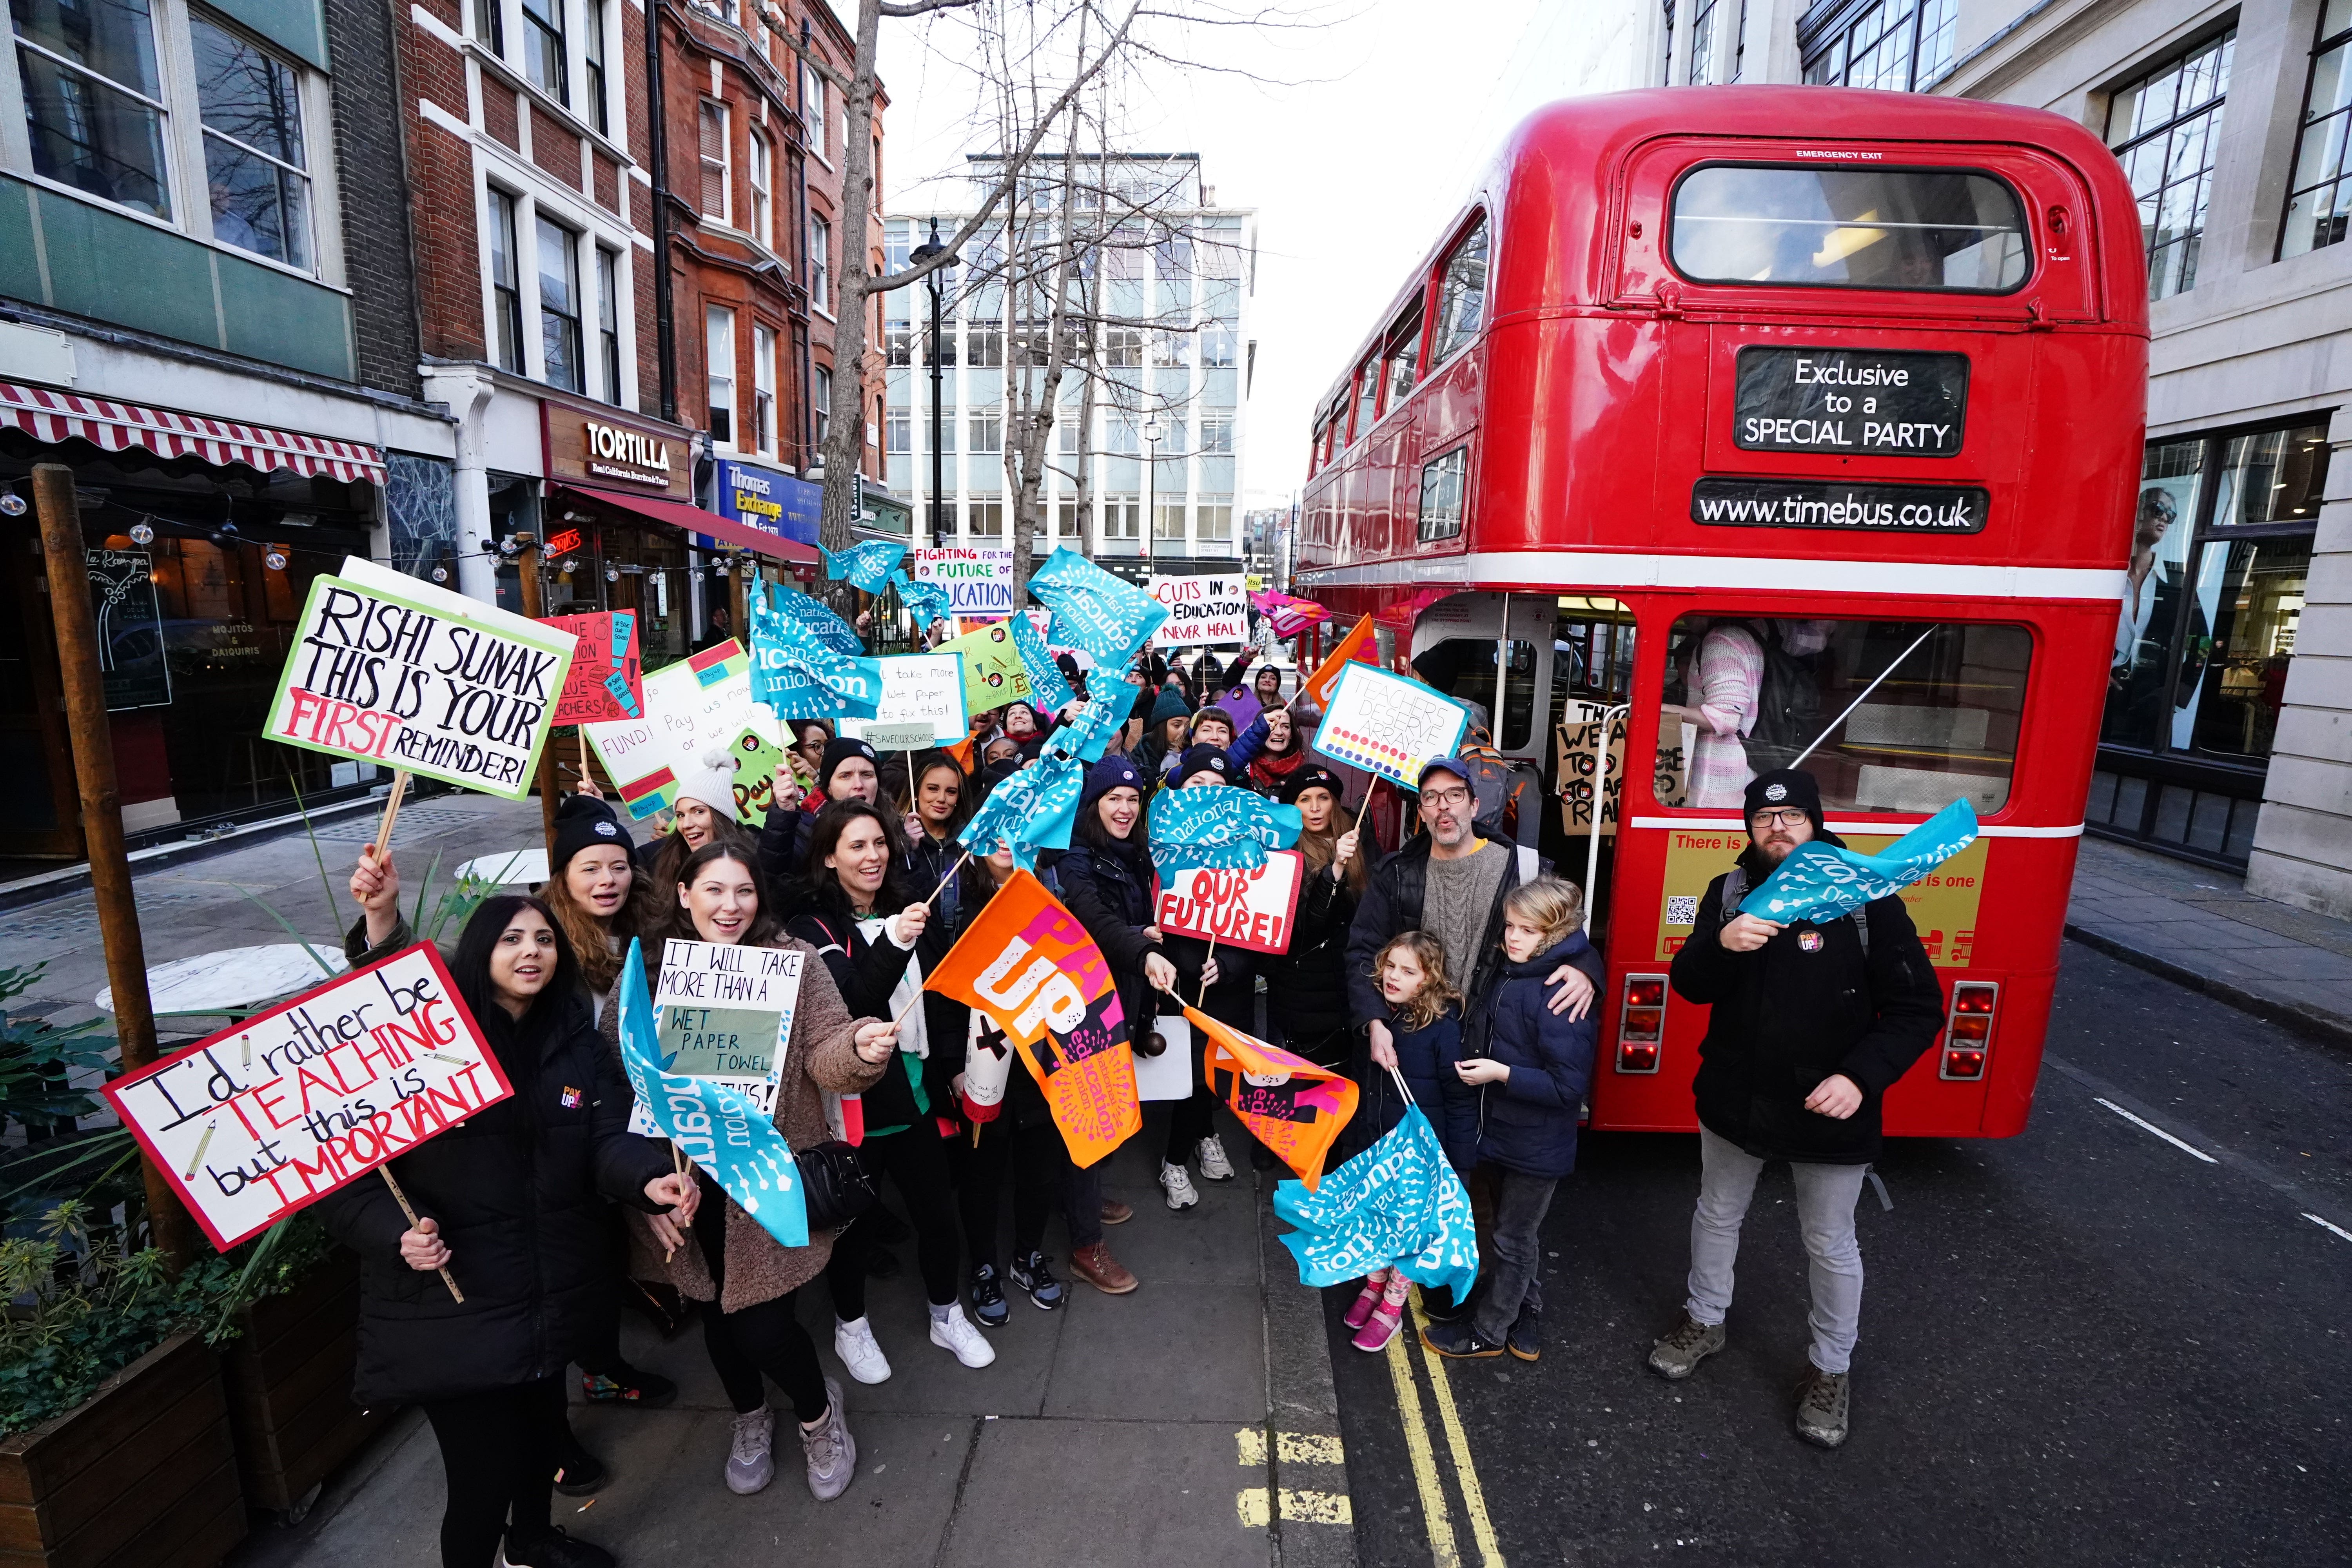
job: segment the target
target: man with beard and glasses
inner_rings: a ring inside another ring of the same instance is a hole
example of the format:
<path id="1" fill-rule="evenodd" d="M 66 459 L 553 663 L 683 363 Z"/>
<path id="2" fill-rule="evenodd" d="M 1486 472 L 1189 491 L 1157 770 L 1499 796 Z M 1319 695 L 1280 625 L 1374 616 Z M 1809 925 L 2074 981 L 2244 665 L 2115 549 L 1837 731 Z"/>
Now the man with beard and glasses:
<path id="1" fill-rule="evenodd" d="M 1690 935 L 1672 960 L 1671 983 L 1680 997 L 1711 1008 L 1694 1085 L 1703 1165 L 1684 1314 L 1654 1345 L 1648 1365 L 1670 1381 L 1687 1377 L 1703 1359 L 1723 1349 L 1741 1225 L 1764 1163 L 1776 1159 L 1790 1163 L 1801 1236 L 1811 1261 L 1810 1365 L 1798 1391 L 1796 1430 L 1805 1440 L 1833 1448 L 1848 1435 L 1848 1371 L 1857 1332 L 1863 1279 L 1853 1213 L 1868 1166 L 1880 1152 L 1882 1097 L 1936 1040 L 1944 1022 L 1943 994 L 1900 897 L 1887 896 L 1828 923 L 1769 921 L 1738 908 L 1801 844 L 1842 842 L 1825 828 L 1816 779 L 1790 768 L 1760 774 L 1746 787 L 1745 815 L 1750 843 L 1731 870 L 1708 885 Z"/>

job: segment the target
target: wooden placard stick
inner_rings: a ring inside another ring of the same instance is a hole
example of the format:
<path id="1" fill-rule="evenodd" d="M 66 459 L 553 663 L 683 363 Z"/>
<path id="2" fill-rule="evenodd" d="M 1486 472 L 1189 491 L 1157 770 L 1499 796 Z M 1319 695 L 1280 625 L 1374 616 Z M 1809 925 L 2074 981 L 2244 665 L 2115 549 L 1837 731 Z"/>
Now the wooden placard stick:
<path id="1" fill-rule="evenodd" d="M 376 1169 L 390 1190 L 412 1229 L 417 1228 L 420 1220 L 387 1163 L 378 1165 Z M 457 1302 L 463 1304 L 466 1299 L 448 1269 L 444 1266 L 436 1271 Z M 405 780 L 405 773 L 396 774 L 396 779 Z M 399 785 L 395 783 L 395 802 Z"/>
<path id="2" fill-rule="evenodd" d="M 1203 975 L 1196 1005 L 1205 1008 L 1205 994 L 1210 983 L 1207 977 L 1207 969 L 1213 960 L 1217 938 L 1213 933 L 1209 940 L 1209 944 L 1203 965 Z"/>
<path id="3" fill-rule="evenodd" d="M 384 858 L 411 776 L 407 770 L 395 770 L 377 835 L 373 847 L 371 859 L 380 863 Z"/>
<path id="4" fill-rule="evenodd" d="M 971 858 L 971 850 L 966 849 L 923 902 L 928 905 L 934 901 L 964 864 Z"/>

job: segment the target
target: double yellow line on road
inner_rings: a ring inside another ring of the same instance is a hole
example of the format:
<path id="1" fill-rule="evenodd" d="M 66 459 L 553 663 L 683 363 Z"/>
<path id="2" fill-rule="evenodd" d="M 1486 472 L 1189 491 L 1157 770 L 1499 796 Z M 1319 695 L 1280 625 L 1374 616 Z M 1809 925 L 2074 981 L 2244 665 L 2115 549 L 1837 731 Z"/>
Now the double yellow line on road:
<path id="1" fill-rule="evenodd" d="M 1461 1568 L 1465 1563 L 1410 1354 L 1404 1344 L 1408 1335 L 1420 1348 L 1439 1423 L 1444 1431 L 1470 1536 L 1481 1568 L 1506 1568 L 1484 1500 L 1483 1491 L 1450 1385 L 1444 1360 L 1421 1341 L 1421 1331 L 1427 1323 L 1417 1286 L 1412 1297 L 1412 1322 L 1391 1338 L 1386 1352 L 1402 1429 L 1436 1568 Z"/>

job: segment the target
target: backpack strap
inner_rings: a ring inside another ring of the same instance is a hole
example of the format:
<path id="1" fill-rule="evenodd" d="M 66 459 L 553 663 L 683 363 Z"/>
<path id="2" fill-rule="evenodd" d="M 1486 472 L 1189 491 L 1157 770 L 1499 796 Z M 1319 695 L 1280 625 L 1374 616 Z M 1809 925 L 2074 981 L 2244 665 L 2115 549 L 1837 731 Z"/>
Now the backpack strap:
<path id="1" fill-rule="evenodd" d="M 1736 865 L 1725 875 L 1718 910 L 1719 923 L 1726 924 L 1738 913 L 1738 904 L 1747 893 L 1747 874 L 1742 867 Z"/>
<path id="2" fill-rule="evenodd" d="M 1859 941 L 1863 956 L 1867 960 L 1870 947 L 1871 929 L 1868 914 L 1868 905 L 1864 906 L 1851 912 L 1850 918 L 1854 924 Z"/>

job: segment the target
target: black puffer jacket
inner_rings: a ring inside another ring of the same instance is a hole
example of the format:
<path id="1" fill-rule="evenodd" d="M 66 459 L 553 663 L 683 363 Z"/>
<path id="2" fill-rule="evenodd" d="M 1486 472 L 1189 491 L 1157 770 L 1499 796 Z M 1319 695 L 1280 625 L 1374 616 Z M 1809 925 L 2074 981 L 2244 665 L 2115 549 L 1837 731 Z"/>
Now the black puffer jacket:
<path id="1" fill-rule="evenodd" d="M 660 1145 L 625 1131 L 631 1093 L 602 1049 L 585 994 L 543 998 L 519 1022 L 494 1005 L 473 1012 L 515 1092 L 389 1163 L 418 1215 L 437 1221 L 464 1302 L 456 1301 L 436 1274 L 412 1269 L 400 1258 L 399 1238 L 409 1226 L 389 1188 L 378 1175 L 364 1175 L 320 1200 L 314 1209 L 331 1235 L 361 1254 L 363 1267 L 355 1399 L 363 1405 L 443 1399 L 557 1376 L 609 1326 L 621 1270 L 607 1202 L 622 1202 L 651 1213 L 643 1186 L 673 1168 Z"/>
<path id="2" fill-rule="evenodd" d="M 1148 1043 L 1150 1024 L 1160 1012 L 1160 997 L 1144 975 L 1143 959 L 1166 951 L 1143 933 L 1153 921 L 1152 899 L 1153 874 L 1139 823 L 1129 839 L 1113 848 L 1098 848 L 1079 838 L 1053 868 L 1062 901 L 1099 947 L 1111 972 L 1133 1041 Z"/>
<path id="3" fill-rule="evenodd" d="M 1669 973 L 1677 995 L 1712 1007 L 1694 1086 L 1698 1119 L 1711 1131 L 1759 1157 L 1831 1163 L 1867 1163 L 1880 1153 L 1883 1096 L 1937 1039 L 1944 1022 L 1943 992 L 1900 898 L 1885 897 L 1864 906 L 1871 937 L 1866 953 L 1853 919 L 1792 923 L 1753 952 L 1730 952 L 1718 941 L 1723 878 L 1717 878 L 1701 900 L 1691 936 L 1675 954 Z M 1803 1102 L 1824 1079 L 1843 1073 L 1864 1091 L 1863 1105 L 1843 1121 L 1806 1110 Z"/>
<path id="4" fill-rule="evenodd" d="M 1288 952 L 1260 960 L 1267 978 L 1268 1016 L 1283 1033 L 1286 1047 L 1323 1065 L 1343 1065 L 1349 1058 L 1347 1040 L 1351 1023 L 1349 995 L 1348 943 L 1359 900 L 1351 883 L 1328 869 L 1310 873 L 1300 892 Z"/>
<path id="5" fill-rule="evenodd" d="M 786 922 L 789 933 L 813 946 L 824 959 L 852 1017 L 892 1020 L 898 1012 L 891 1000 L 913 961 L 927 975 L 947 951 L 950 939 L 939 921 L 929 921 L 912 950 L 898 946 L 884 932 L 868 938 L 852 915 L 837 907 L 806 910 Z M 924 1018 L 929 1059 L 894 1050 L 880 1080 L 861 1096 L 865 1125 L 868 1131 L 913 1125 L 920 1116 L 945 1113 L 952 1073 L 961 1069 L 962 1040 L 940 1041 L 934 1025 L 945 1009 L 929 1005 L 936 994 L 925 993 Z M 920 1074 L 928 1107 L 917 1104 L 912 1074 Z M 941 1072 L 948 1060 L 942 1047 L 952 1054 L 953 1066 Z"/>

